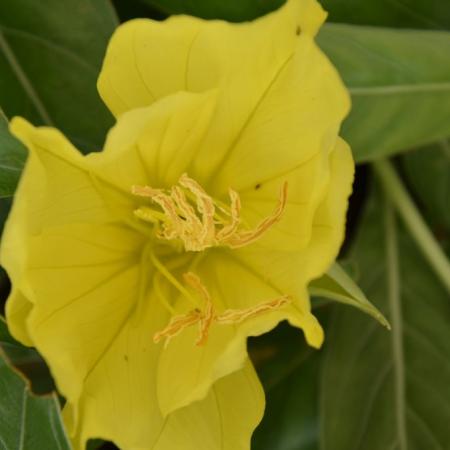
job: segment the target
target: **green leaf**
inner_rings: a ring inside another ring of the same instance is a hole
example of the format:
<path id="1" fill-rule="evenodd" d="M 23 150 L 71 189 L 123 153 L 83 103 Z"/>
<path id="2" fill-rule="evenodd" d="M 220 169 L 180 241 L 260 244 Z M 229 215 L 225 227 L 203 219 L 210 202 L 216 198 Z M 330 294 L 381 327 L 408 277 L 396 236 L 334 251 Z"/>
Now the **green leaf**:
<path id="1" fill-rule="evenodd" d="M 220 0 L 142 0 L 143 3 L 156 7 L 162 12 L 166 14 L 187 14 L 208 19 L 221 19 L 236 22 L 251 20 L 263 15 L 280 7 L 286 0 L 230 0 L 226 1 Z"/>
<path id="2" fill-rule="evenodd" d="M 317 450 L 318 440 L 318 386 L 320 359 L 321 354 L 307 346 L 301 333 L 286 324 L 282 324 L 270 333 L 257 338 L 250 341 L 250 353 L 264 387 L 267 402 L 266 411 L 262 422 L 253 435 L 251 450 Z"/>
<path id="3" fill-rule="evenodd" d="M 7 357 L 10 363 L 20 371 L 31 383 L 33 392 L 40 394 L 45 394 L 55 390 L 54 382 L 46 365 L 45 362 L 35 349 L 26 347 L 19 343 L 10 335 L 4 318 L 0 315 L 0 351 L 2 350 Z"/>
<path id="4" fill-rule="evenodd" d="M 337 25 L 326 25 L 318 36 L 318 43 L 338 69 L 351 93 L 353 105 L 350 115 L 344 123 L 342 133 L 352 147 L 356 160 L 360 162 L 378 158 L 442 139 L 450 135 L 450 33 L 442 32 L 380 29 L 368 27 Z"/>
<path id="5" fill-rule="evenodd" d="M 37 449 L 54 450 L 70 450 L 70 445 L 64 430 L 60 415 L 60 409 L 57 396 L 54 394 L 43 397 L 36 396 L 32 393 L 28 384 L 8 363 L 3 353 L 0 350 L 0 448 L 7 450 Z"/>
<path id="6" fill-rule="evenodd" d="M 326 352 L 321 382 L 322 403 L 321 408 L 321 450 L 334 450 L 362 449 L 367 450 L 413 450 L 449 448 L 450 398 L 448 389 L 450 377 L 450 306 L 447 293 L 418 250 L 415 244 L 393 215 L 393 209 L 382 200 L 377 193 L 370 198 L 352 253 L 361 274 L 360 285 L 380 310 L 386 314 L 392 325 L 391 333 L 378 327 L 366 317 L 350 309 L 338 308 L 327 335 Z"/>
<path id="7" fill-rule="evenodd" d="M 136 18 L 150 18 L 156 20 L 162 20 L 167 18 L 167 14 L 162 13 L 159 8 L 156 8 L 147 1 L 145 0 L 128 0 L 125 2 L 122 0 L 113 0 L 112 2 L 121 23 Z"/>
<path id="8" fill-rule="evenodd" d="M 100 450 L 104 449 L 103 444 L 105 443 L 103 440 L 97 439 L 92 440 L 92 439 L 87 442 L 86 450 Z"/>
<path id="9" fill-rule="evenodd" d="M 340 265 L 336 262 L 332 266 L 321 278 L 312 281 L 308 288 L 311 295 L 330 299 L 345 304 L 353 306 L 370 315 L 387 328 L 390 329 L 390 325 L 383 315 L 366 297 L 362 291 Z"/>
<path id="10" fill-rule="evenodd" d="M 2 111 L 0 109 L 0 198 L 9 197 L 13 195 L 19 179 L 26 157 L 26 151 L 23 145 L 9 133 L 8 126 L 8 122 Z"/>
<path id="11" fill-rule="evenodd" d="M 450 231 L 450 143 L 447 139 L 443 141 L 409 153 L 403 156 L 402 163 L 408 184 L 416 197 L 421 203 L 421 209 L 431 220 L 438 235 L 443 239 L 450 237 L 447 235 Z"/>
<path id="12" fill-rule="evenodd" d="M 36 354 L 35 350 L 25 347 L 14 339 L 9 333 L 5 319 L 0 315 L 0 346 L 8 357 L 15 365 L 18 364 L 30 362 L 30 361 L 34 363 L 40 360 Z"/>
<path id="13" fill-rule="evenodd" d="M 55 125 L 65 133 L 79 146 L 86 150 L 99 149 L 103 141 L 106 131 L 112 122 L 112 118 L 102 103 L 96 90 L 96 81 L 108 40 L 116 25 L 115 14 L 108 0 L 48 0 L 44 2 L 37 2 L 33 0 L 1 0 L 0 5 L 0 104 L 9 118 L 15 115 L 24 116 L 35 124 Z"/>
<path id="14" fill-rule="evenodd" d="M 19 345 L 9 333 L 6 323 L 3 317 L 1 315 L 0 318 L 0 345 L 10 345 L 15 346 Z"/>
<path id="15" fill-rule="evenodd" d="M 332 22 L 338 22 L 378 26 L 418 28 L 431 29 L 450 29 L 450 9 L 446 0 L 332 0 L 322 0 L 321 4 L 329 13 L 329 20 Z"/>

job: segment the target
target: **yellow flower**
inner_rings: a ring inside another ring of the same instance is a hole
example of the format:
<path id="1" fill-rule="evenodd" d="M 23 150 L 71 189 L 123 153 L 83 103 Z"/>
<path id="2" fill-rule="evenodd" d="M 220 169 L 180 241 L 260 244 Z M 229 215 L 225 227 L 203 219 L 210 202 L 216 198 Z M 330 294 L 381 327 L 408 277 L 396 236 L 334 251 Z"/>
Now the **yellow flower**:
<path id="1" fill-rule="evenodd" d="M 284 319 L 303 330 L 310 345 L 320 347 L 323 331 L 310 311 L 307 284 L 324 273 L 335 259 L 344 235 L 345 214 L 353 176 L 353 162 L 349 148 L 338 136 L 339 126 L 349 107 L 348 96 L 336 72 L 313 41 L 325 14 L 313 0 L 291 0 L 281 10 L 252 23 L 237 25 L 178 16 L 161 24 L 143 19 L 120 26 L 112 40 L 99 81 L 100 94 L 118 118 L 101 153 L 82 156 L 56 129 L 35 128 L 22 119 L 13 120 L 10 130 L 26 144 L 30 153 L 2 242 L 0 259 L 12 279 L 13 289 L 7 304 L 7 321 L 14 336 L 26 344 L 36 346 L 48 362 L 61 393 L 67 398 L 64 417 L 76 449 L 82 449 L 89 438 L 103 437 L 128 450 L 248 450 L 249 439 L 262 414 L 264 402 L 260 386 L 246 353 L 246 337 L 265 333 Z"/>

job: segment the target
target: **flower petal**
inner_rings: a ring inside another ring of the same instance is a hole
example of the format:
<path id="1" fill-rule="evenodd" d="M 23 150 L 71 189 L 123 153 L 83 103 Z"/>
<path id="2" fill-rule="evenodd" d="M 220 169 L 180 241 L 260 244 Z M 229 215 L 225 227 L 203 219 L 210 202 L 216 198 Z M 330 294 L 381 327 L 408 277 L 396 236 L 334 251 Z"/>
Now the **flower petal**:
<path id="1" fill-rule="evenodd" d="M 121 116 L 109 133 L 103 152 L 89 155 L 92 169 L 100 175 L 109 179 L 123 191 L 130 192 L 132 185 L 150 185 L 154 187 L 170 187 L 177 183 L 181 174 L 189 170 L 190 165 L 196 157 L 198 149 L 207 130 L 216 105 L 216 91 L 210 91 L 200 94 L 181 92 L 162 99 L 149 107 L 136 109 Z"/>
<path id="2" fill-rule="evenodd" d="M 247 361 L 240 370 L 214 384 L 206 398 L 200 402 L 193 403 L 164 418 L 160 411 L 156 395 L 156 364 L 162 346 L 152 343 L 152 335 L 165 324 L 169 317 L 149 291 L 141 313 L 135 323 L 127 322 L 98 363 L 86 378 L 84 391 L 78 403 L 68 403 L 65 412 L 65 420 L 76 450 L 84 450 L 84 445 L 89 438 L 98 437 L 113 441 L 122 449 L 183 450 L 248 450 L 251 433 L 261 418 L 264 407 L 264 396 L 251 364 Z M 82 421 L 76 418 L 83 417 Z"/>
<path id="3" fill-rule="evenodd" d="M 346 217 L 349 197 L 351 193 L 355 168 L 351 149 L 343 139 L 338 138 L 335 149 L 330 156 L 330 182 L 325 196 L 318 208 L 314 218 L 312 235 L 308 251 L 308 267 L 305 271 L 307 280 L 309 281 L 322 275 L 326 272 L 336 258 L 345 236 Z"/>
<path id="4" fill-rule="evenodd" d="M 336 71 L 315 44 L 312 37 L 325 16 L 320 7 L 314 0 L 292 0 L 278 11 L 254 22 L 236 25 L 217 21 L 204 21 L 187 17 L 177 17 L 166 22 L 134 21 L 122 26 L 112 40 L 99 81 L 99 89 L 108 103 L 108 97 L 104 87 L 105 83 L 129 103 L 129 108 L 149 104 L 161 97 L 180 90 L 199 92 L 218 87 L 217 109 L 207 133 L 191 165 L 189 174 L 203 185 L 215 197 L 225 196 L 229 187 L 239 191 L 294 169 L 322 151 L 328 153 L 334 146 L 340 123 L 349 110 L 349 97 Z M 297 36 L 298 23 L 308 31 Z M 152 94 L 145 95 L 146 88 Z M 127 110 L 119 109 L 118 114 Z"/>
<path id="5" fill-rule="evenodd" d="M 288 205 L 285 218 L 257 242 L 254 245 L 242 248 L 234 252 L 235 257 L 251 267 L 262 276 L 266 274 L 271 279 L 278 279 L 280 289 L 297 289 L 293 286 L 302 286 L 325 273 L 337 256 L 340 247 L 344 238 L 348 199 L 351 192 L 354 172 L 354 165 L 352 156 L 349 146 L 339 137 L 335 147 L 328 158 L 329 166 L 326 185 L 321 188 L 321 195 L 309 204 L 310 210 L 301 215 L 295 205 Z M 305 244 L 302 248 L 293 246 L 295 229 L 304 230 Z M 259 209 L 259 215 L 264 216 L 267 207 L 264 203 L 259 204 L 256 200 L 252 205 Z M 293 172 L 292 177 L 302 181 L 302 173 Z M 280 185 L 286 177 L 281 177 L 271 183 Z M 273 193 L 272 201 L 276 202 L 276 197 Z"/>
<path id="6" fill-rule="evenodd" d="M 210 171 L 211 191 L 217 195 L 224 194 L 230 186 L 239 191 L 253 188 L 257 185 L 289 173 L 306 164 L 321 152 L 325 159 L 335 146 L 341 122 L 349 111 L 350 105 L 349 96 L 337 72 L 326 57 L 309 36 L 298 37 L 296 48 L 277 73 L 273 77 L 269 86 L 258 98 L 251 113 L 234 133 L 226 146 L 214 145 L 218 156 Z M 221 120 L 225 128 L 232 120 L 224 107 Z M 203 145 L 212 147 L 208 140 Z M 247 95 L 242 91 L 241 96 Z"/>
<path id="7" fill-rule="evenodd" d="M 44 231 L 38 236 L 29 238 L 29 250 L 26 277 L 32 289 L 28 298 L 33 305 L 26 322 L 27 331 L 34 344 L 47 361 L 61 393 L 70 400 L 77 399 L 83 388 L 84 379 L 101 358 L 118 332 L 134 311 L 139 297 L 140 278 L 147 275 L 138 263 L 142 244 L 139 235 L 116 226 L 65 225 L 64 227 L 54 227 Z"/>
<path id="8" fill-rule="evenodd" d="M 192 402 L 204 398 L 212 384 L 218 379 L 240 369 L 247 358 L 246 345 L 246 337 L 260 335 L 272 329 L 282 320 L 288 320 L 294 325 L 303 329 L 308 340 L 313 345 L 319 348 L 323 339 L 322 329 L 309 310 L 309 300 L 304 282 L 296 291 L 282 291 L 272 281 L 270 272 L 261 275 L 254 272 L 251 267 L 247 267 L 234 257 L 234 252 L 221 249 L 210 253 L 195 269 L 209 291 L 217 313 L 221 313 L 227 309 L 245 309 L 287 294 L 292 296 L 292 304 L 273 311 L 268 311 L 237 324 L 225 325 L 213 322 L 206 343 L 200 347 L 195 345 L 198 332 L 196 327 L 187 328 L 178 336 L 173 338 L 161 353 L 158 368 L 158 398 L 162 414 L 167 415 Z M 285 267 L 287 271 L 290 261 L 286 261 Z"/>
<path id="9" fill-rule="evenodd" d="M 47 127 L 35 127 L 20 117 L 16 117 L 12 121 L 10 126 L 11 132 L 25 144 L 29 151 L 29 155 L 16 196 L 16 200 L 12 216 L 13 220 L 20 214 L 24 215 L 20 221 L 26 224 L 26 229 L 33 233 L 38 233 L 43 229 L 51 225 L 62 225 L 66 223 L 82 222 L 91 223 L 103 223 L 117 221 L 123 210 L 116 209 L 112 210 L 100 193 L 92 179 L 92 174 L 89 165 L 89 157 L 83 156 L 58 130 Z M 15 205 L 22 202 L 26 197 L 28 205 Z"/>
<path id="10" fill-rule="evenodd" d="M 264 409 L 264 394 L 258 378 L 248 359 L 242 369 L 217 381 L 212 387 L 206 398 L 200 402 L 194 403 L 176 412 L 168 417 L 168 426 L 156 450 L 249 450 L 251 434 L 262 417 Z"/>
<path id="11" fill-rule="evenodd" d="M 331 173 L 329 152 L 322 151 L 318 153 L 303 164 L 293 170 L 270 179 L 259 182 L 249 188 L 240 192 L 242 204 L 242 213 L 246 222 L 253 226 L 271 214 L 279 200 L 280 191 L 283 184 L 287 182 L 287 202 L 279 222 L 266 231 L 257 243 L 257 247 L 272 251 L 278 251 L 294 252 L 301 251 L 309 245 L 312 237 L 312 227 L 317 208 L 324 198 L 328 190 Z"/>
<path id="12" fill-rule="evenodd" d="M 130 22 L 119 28 L 111 42 L 99 81 L 99 89 L 108 104 L 109 93 L 118 94 L 129 103 L 128 108 L 145 105 L 178 90 L 190 90 L 196 92 L 218 87 L 217 108 L 208 130 L 189 169 L 189 175 L 201 183 L 210 194 L 223 200 L 230 186 L 237 191 L 249 189 L 294 170 L 322 153 L 325 160 L 335 144 L 340 124 L 349 109 L 349 97 L 336 71 L 314 42 L 313 37 L 324 18 L 323 12 L 315 0 L 292 0 L 274 13 L 251 23 L 241 24 L 229 24 L 218 21 L 204 21 L 188 17 L 177 17 L 161 23 L 144 20 Z M 117 115 L 128 110 L 119 107 Z M 299 24 L 302 31 L 297 36 Z M 317 191 L 314 182 L 311 189 Z"/>
<path id="13" fill-rule="evenodd" d="M 303 34 L 314 36 L 326 15 L 315 0 L 290 0 L 277 11 L 251 23 L 233 24 L 220 21 L 209 21 L 183 16 L 174 17 L 162 22 L 147 20 L 133 20 L 119 27 L 110 42 L 98 84 L 100 94 L 107 105 L 116 116 L 128 110 L 148 105 L 160 98 L 182 90 L 198 92 L 215 88 L 224 83 L 251 93 L 239 101 L 240 108 L 230 105 L 235 114 L 246 116 L 272 78 L 292 52 L 298 35 Z"/>
<path id="14" fill-rule="evenodd" d="M 30 303 L 31 289 L 26 273 L 29 263 L 30 237 L 38 235 L 46 228 L 74 223 L 100 224 L 117 222 L 124 215 L 128 216 L 131 206 L 124 210 L 122 206 L 123 198 L 112 208 L 99 193 L 94 183 L 86 159 L 77 151 L 61 133 L 51 128 L 36 128 L 21 118 L 14 118 L 11 124 L 11 131 L 29 148 L 29 155 L 3 235 L 0 250 L 0 260 L 12 281 L 13 289 L 6 307 L 9 326 L 13 335 L 19 340 L 28 345 L 32 344 L 25 321 L 32 307 Z"/>

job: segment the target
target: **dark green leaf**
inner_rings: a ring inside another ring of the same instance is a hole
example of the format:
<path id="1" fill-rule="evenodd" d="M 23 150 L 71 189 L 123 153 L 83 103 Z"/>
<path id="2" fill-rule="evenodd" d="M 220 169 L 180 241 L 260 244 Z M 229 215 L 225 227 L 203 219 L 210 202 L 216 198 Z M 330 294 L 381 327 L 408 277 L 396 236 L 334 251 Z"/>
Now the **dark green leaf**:
<path id="1" fill-rule="evenodd" d="M 26 157 L 26 151 L 22 144 L 9 133 L 8 126 L 8 121 L 0 109 L 0 197 L 9 197 L 13 195 L 21 173 Z"/>
<path id="2" fill-rule="evenodd" d="M 103 441 L 99 439 L 94 439 L 96 440 L 89 440 L 86 447 L 87 450 L 103 450 L 104 446 L 103 448 L 104 441 Z"/>
<path id="3" fill-rule="evenodd" d="M 7 450 L 45 450 L 69 450 L 71 447 L 65 433 L 61 420 L 58 400 L 55 394 L 43 397 L 39 397 L 32 394 L 26 382 L 8 363 L 2 352 L 0 350 L 0 448 Z"/>
<path id="4" fill-rule="evenodd" d="M 112 122 L 110 115 L 102 103 L 96 91 L 96 81 L 105 49 L 109 38 L 116 25 L 116 20 L 113 9 L 107 0 L 48 0 L 44 2 L 37 2 L 33 0 L 1 0 L 0 5 L 0 104 L 8 116 L 21 115 L 38 124 L 55 125 L 68 135 L 75 143 L 85 149 L 91 150 L 100 148 L 106 131 Z"/>
<path id="5" fill-rule="evenodd" d="M 161 20 L 167 17 L 167 15 L 160 11 L 160 8 L 155 7 L 145 0 L 127 0 L 126 2 L 122 0 L 113 0 L 112 2 L 118 15 L 121 22 L 124 22 L 136 18 L 151 18 L 157 20 Z"/>
<path id="6" fill-rule="evenodd" d="M 318 387 L 320 352 L 308 347 L 304 340 L 302 333 L 286 324 L 282 324 L 273 332 L 251 341 L 250 352 L 263 384 L 267 401 L 266 411 L 262 422 L 254 434 L 252 444 L 252 450 L 316 450 L 318 443 Z"/>
<path id="7" fill-rule="evenodd" d="M 140 0 L 143 2 L 158 8 L 162 12 L 166 14 L 187 14 L 208 19 L 221 19 L 236 22 L 251 20 L 276 9 L 283 4 L 286 0 L 231 0 L 227 1 L 219 0 Z"/>
<path id="8" fill-rule="evenodd" d="M 359 283 L 370 298 L 387 316 L 392 326 L 391 333 L 381 328 L 368 318 L 350 309 L 338 308 L 327 337 L 327 350 L 322 377 L 322 450 L 395 450 L 434 450 L 450 448 L 448 425 L 450 421 L 450 393 L 449 389 L 450 371 L 450 304 L 447 294 L 410 238 L 397 223 L 391 209 L 386 206 L 378 196 L 374 194 L 369 203 L 351 256 L 358 263 L 361 276 Z"/>
<path id="9" fill-rule="evenodd" d="M 329 13 L 329 20 L 333 22 L 338 22 L 358 24 L 394 27 L 423 28 L 426 29 L 450 29 L 450 9 L 447 0 L 363 0 L 321 0 L 323 6 Z"/>
<path id="10" fill-rule="evenodd" d="M 413 189 L 415 196 L 421 201 L 422 209 L 431 220 L 438 234 L 443 233 L 442 239 L 446 237 L 445 234 L 450 232 L 450 142 L 444 139 L 443 141 L 409 153 L 403 156 L 402 161 L 409 186 Z"/>
<path id="11" fill-rule="evenodd" d="M 52 392 L 55 388 L 54 383 L 47 366 L 42 358 L 35 349 L 26 347 L 15 340 L 9 333 L 4 319 L 0 315 L 0 351 L 3 350 L 11 364 L 17 368 L 31 383 L 33 392 L 42 394 Z"/>
<path id="12" fill-rule="evenodd" d="M 19 346 L 19 345 L 9 333 L 6 323 L 3 317 L 1 315 L 0 317 L 0 345 L 2 346 L 4 345 Z"/>
<path id="13" fill-rule="evenodd" d="M 351 113 L 343 127 L 343 134 L 352 147 L 357 161 L 371 160 L 450 136 L 450 33 L 442 32 L 379 29 L 367 27 L 336 25 L 326 25 L 320 33 L 318 39 L 320 45 L 336 66 L 351 93 L 353 105 Z"/>
<path id="14" fill-rule="evenodd" d="M 36 361 L 37 359 L 35 351 L 32 349 L 25 347 L 14 339 L 10 334 L 7 327 L 6 322 L 2 316 L 0 316 L 0 346 L 4 351 L 10 360 L 15 364 L 19 364 L 25 362 L 32 361 Z"/>

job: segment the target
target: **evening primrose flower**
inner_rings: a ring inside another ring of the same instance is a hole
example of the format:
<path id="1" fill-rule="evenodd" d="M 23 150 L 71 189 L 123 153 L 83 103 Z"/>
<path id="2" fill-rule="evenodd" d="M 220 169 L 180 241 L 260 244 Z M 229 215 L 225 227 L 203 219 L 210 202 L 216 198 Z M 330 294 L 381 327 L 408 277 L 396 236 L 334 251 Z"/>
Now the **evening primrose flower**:
<path id="1" fill-rule="evenodd" d="M 89 438 L 100 437 L 114 441 L 121 449 L 190 450 L 248 450 L 250 435 L 262 416 L 264 401 L 260 385 L 246 354 L 246 337 L 260 335 L 285 320 L 302 329 L 310 346 L 320 347 L 324 332 L 310 310 L 307 283 L 323 274 L 335 259 L 343 238 L 346 208 L 353 175 L 353 162 L 349 148 L 338 136 L 339 126 L 349 107 L 348 96 L 336 72 L 312 40 L 325 15 L 313 0 L 291 0 L 280 10 L 255 22 L 239 25 L 179 17 L 160 23 L 143 19 L 121 26 L 112 39 L 99 81 L 100 93 L 117 118 L 102 152 L 83 156 L 56 129 L 34 127 L 19 117 L 12 122 L 11 129 L 30 151 L 2 242 L 0 258 L 14 285 L 5 310 L 10 330 L 23 343 L 36 346 L 47 361 L 60 390 L 67 400 L 63 416 L 76 449 L 82 449 Z"/>

